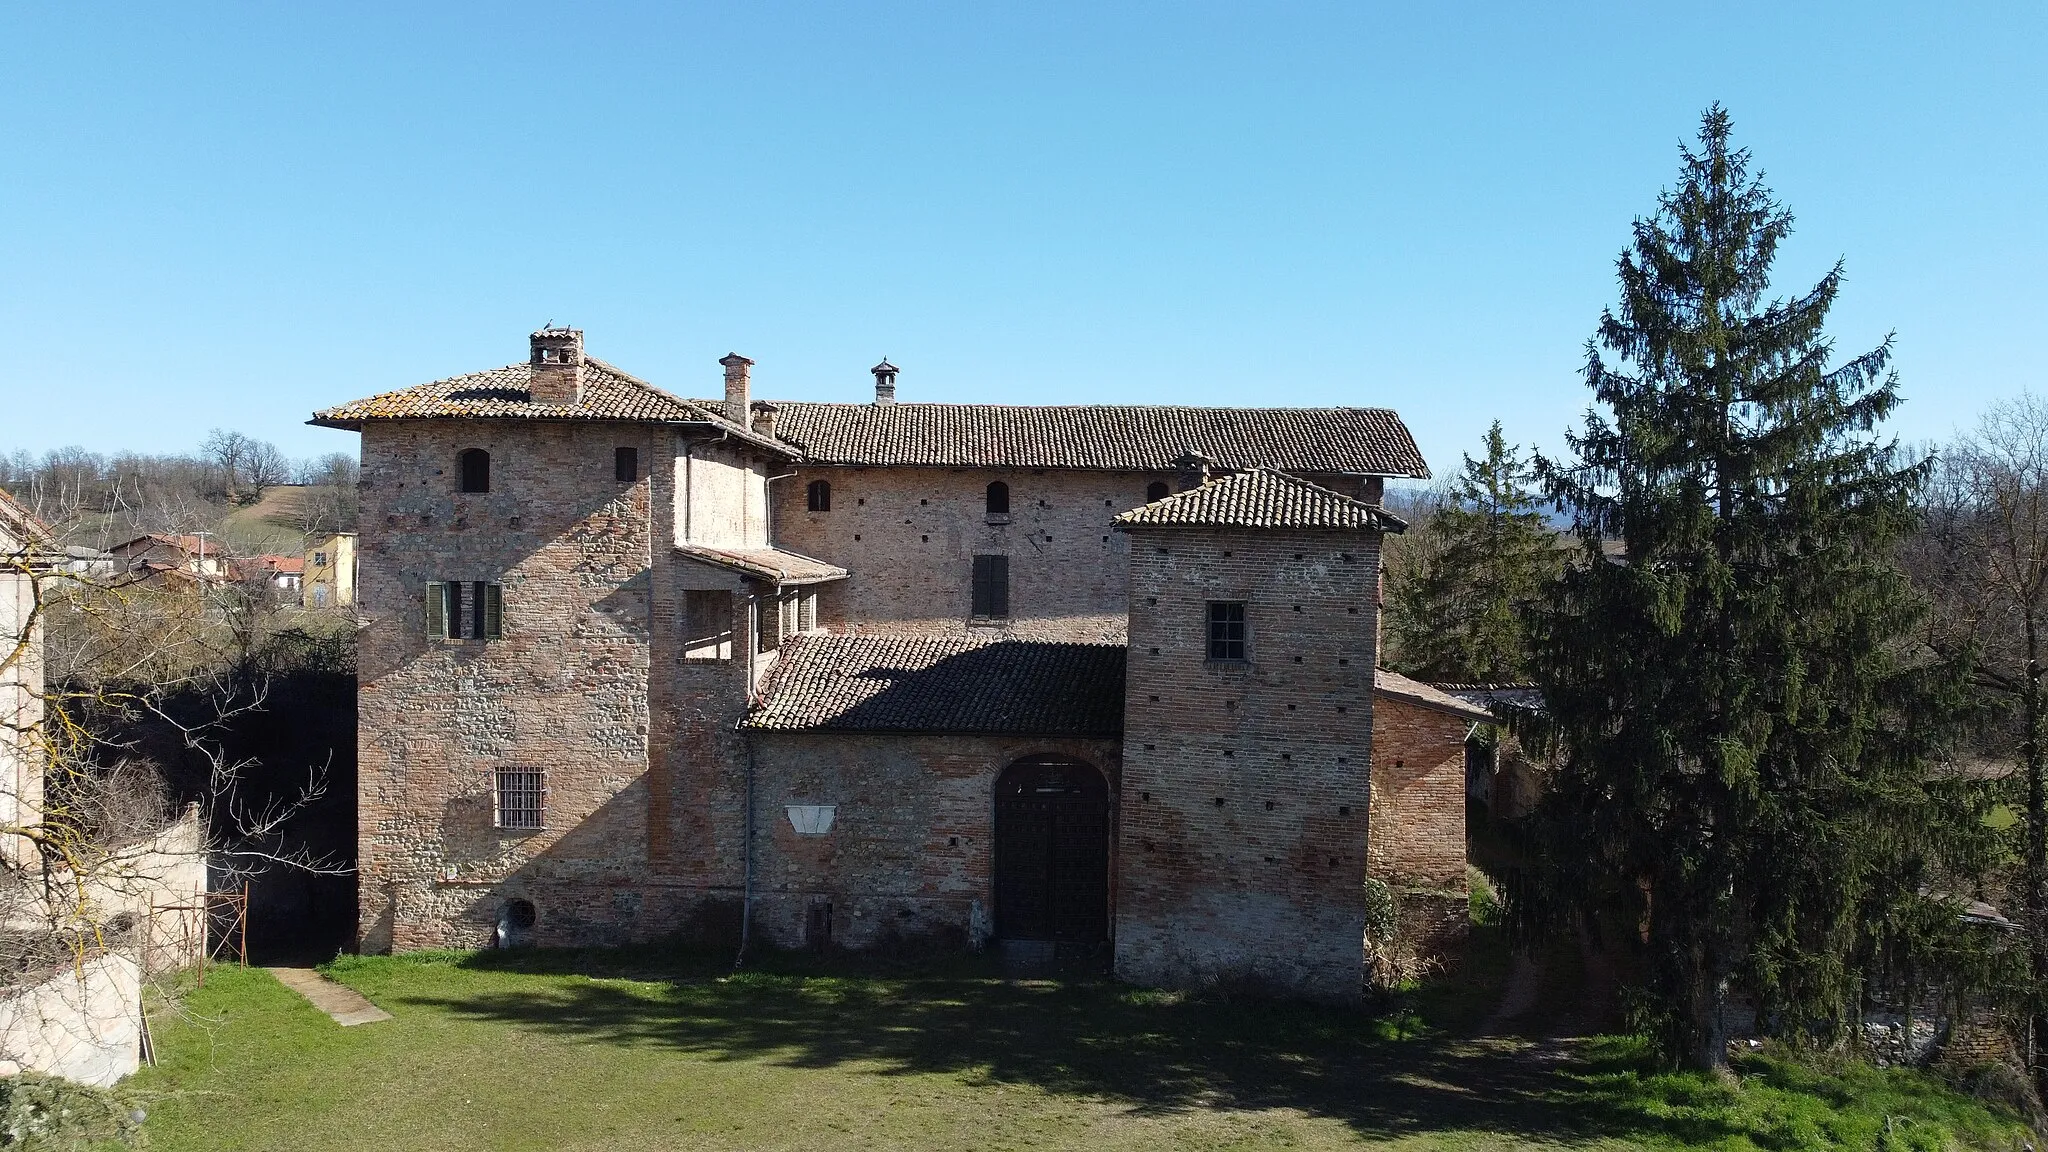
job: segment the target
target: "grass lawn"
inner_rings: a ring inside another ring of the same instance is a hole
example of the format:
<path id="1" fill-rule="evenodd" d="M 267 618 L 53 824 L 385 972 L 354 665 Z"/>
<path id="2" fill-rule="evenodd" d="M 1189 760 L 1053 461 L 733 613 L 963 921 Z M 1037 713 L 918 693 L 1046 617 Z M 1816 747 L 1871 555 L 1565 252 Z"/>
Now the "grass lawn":
<path id="1" fill-rule="evenodd" d="M 1626 1041 L 1597 1041 L 1561 1060 L 1519 1041 L 1459 1041 L 1477 997 L 1444 994 L 1417 1002 L 1448 1026 L 1428 1027 L 1420 1017 L 1140 991 L 1104 982 L 1012 982 L 972 965 L 917 973 L 853 974 L 817 961 L 775 958 L 741 975 L 647 951 L 342 958 L 328 971 L 396 1015 L 396 1020 L 343 1030 L 260 970 L 214 969 L 178 1015 L 156 1016 L 161 1064 L 131 1080 L 154 1149 L 814 1149 L 893 1148 L 1316 1149 L 1371 1145 L 1410 1149 L 1581 1148 L 1873 1148 L 1889 1114 L 1894 1148 L 2018 1148 L 2019 1127 L 1919 1076 L 1852 1068 L 1830 1077 L 1761 1056 L 1745 1062 L 1739 1089 L 1700 1077 L 1651 1075 Z"/>

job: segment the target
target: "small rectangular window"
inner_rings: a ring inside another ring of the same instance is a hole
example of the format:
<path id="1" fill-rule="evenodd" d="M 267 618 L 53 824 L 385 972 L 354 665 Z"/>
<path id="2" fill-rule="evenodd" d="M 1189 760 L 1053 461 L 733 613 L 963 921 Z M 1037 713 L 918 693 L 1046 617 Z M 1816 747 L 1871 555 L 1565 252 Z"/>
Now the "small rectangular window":
<path id="1" fill-rule="evenodd" d="M 1207 624 L 1208 660 L 1242 662 L 1248 658 L 1246 627 L 1246 603 L 1239 601 L 1210 601 L 1208 605 Z"/>
<path id="2" fill-rule="evenodd" d="M 326 552 L 315 551 L 314 560 L 315 565 L 324 567 L 327 563 Z"/>
<path id="3" fill-rule="evenodd" d="M 496 772 L 496 826 L 503 829 L 535 830 L 543 828 L 544 804 L 544 779 L 541 770 L 521 768 L 498 768 Z"/>
<path id="4" fill-rule="evenodd" d="M 631 482 L 637 480 L 637 448 L 625 446 L 615 448 L 615 479 L 621 482 Z"/>
<path id="5" fill-rule="evenodd" d="M 684 631 L 683 654 L 686 660 L 732 660 L 733 605 L 731 592 L 718 590 L 686 590 L 684 594 Z"/>
<path id="6" fill-rule="evenodd" d="M 429 636 L 444 639 L 479 639 L 494 640 L 502 638 L 502 585 L 480 581 L 430 581 L 425 588 L 426 629 Z"/>
<path id="7" fill-rule="evenodd" d="M 1009 616 L 1009 557 L 1004 555 L 975 555 L 973 559 L 971 609 L 973 617 L 1004 618 Z"/>

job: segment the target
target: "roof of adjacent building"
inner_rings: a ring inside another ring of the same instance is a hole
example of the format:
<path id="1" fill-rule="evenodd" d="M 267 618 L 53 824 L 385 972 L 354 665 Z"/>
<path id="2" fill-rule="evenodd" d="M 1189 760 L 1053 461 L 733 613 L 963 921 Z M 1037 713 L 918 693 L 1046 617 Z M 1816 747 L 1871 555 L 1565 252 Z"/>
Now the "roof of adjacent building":
<path id="1" fill-rule="evenodd" d="M 1404 532 L 1406 524 L 1381 508 L 1273 469 L 1259 468 L 1220 478 L 1118 515 L 1113 522 L 1117 527 L 1221 527 L 1387 531 Z"/>
<path id="2" fill-rule="evenodd" d="M 0 533 L 4 533 L 10 548 L 47 548 L 53 544 L 53 535 L 50 529 L 26 507 L 5 491 L 0 489 Z"/>
<path id="3" fill-rule="evenodd" d="M 1191 451 L 1228 470 L 1266 466 L 1294 471 L 1427 478 L 1430 474 L 1408 429 L 1393 410 L 1378 408 L 1212 408 L 1132 405 L 1024 406 L 923 403 L 857 404 L 778 401 L 775 434 L 802 449 L 808 461 L 826 465 L 1055 468 L 1166 472 Z"/>
<path id="4" fill-rule="evenodd" d="M 634 421 L 711 425 L 736 437 L 789 454 L 790 448 L 734 422 L 710 403 L 682 399 L 598 359 L 584 357 L 581 400 L 571 405 L 537 402 L 531 398 L 532 365 L 524 363 L 443 379 L 365 398 L 316 412 L 310 424 L 360 431 L 364 423 L 403 419 L 440 418 L 492 419 L 503 418 L 598 421 Z"/>
<path id="5" fill-rule="evenodd" d="M 1544 707 L 1543 692 L 1537 685 L 1527 683 L 1451 683 L 1435 683 L 1436 688 L 1500 715 L 1513 711 L 1542 711 Z"/>
<path id="6" fill-rule="evenodd" d="M 746 548 L 719 548 L 696 544 L 679 544 L 674 547 L 679 554 L 739 573 L 750 578 L 768 580 L 781 585 L 795 585 L 819 583 L 848 578 L 848 570 L 799 553 L 770 547 Z"/>
<path id="7" fill-rule="evenodd" d="M 1000 733 L 1113 737 L 1122 733 L 1126 650 L 1123 645 L 980 639 L 976 637 L 891 637 L 806 634 L 788 639 L 745 726 L 757 730 Z"/>
<path id="8" fill-rule="evenodd" d="M 1374 685 L 1376 694 L 1387 696 L 1478 722 L 1497 722 L 1498 718 L 1482 706 L 1430 684 L 1413 679 L 1381 667 L 1375 671 Z"/>
<path id="9" fill-rule="evenodd" d="M 148 533 L 114 545 L 108 551 L 113 554 L 126 556 L 139 552 L 148 552 L 160 548 L 172 548 L 195 556 L 207 554 L 206 540 L 201 536 L 189 534 L 170 534 Z M 211 551 L 214 558 L 218 558 L 221 549 L 216 545 Z"/>

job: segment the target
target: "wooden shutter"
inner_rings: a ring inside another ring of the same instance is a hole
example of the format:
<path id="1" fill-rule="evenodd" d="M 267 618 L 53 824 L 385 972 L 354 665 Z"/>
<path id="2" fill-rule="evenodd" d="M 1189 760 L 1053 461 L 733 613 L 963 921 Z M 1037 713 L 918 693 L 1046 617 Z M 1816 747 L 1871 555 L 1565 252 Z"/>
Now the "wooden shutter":
<path id="1" fill-rule="evenodd" d="M 1000 555 L 978 555 L 973 558 L 972 615 L 983 617 L 1005 617 L 1009 615 L 1008 592 L 1008 557 Z"/>
<path id="2" fill-rule="evenodd" d="M 447 622 L 446 585 L 437 581 L 429 581 L 426 586 L 425 600 L 426 614 L 426 630 L 428 637 L 445 638 L 447 634 Z"/>
<path id="3" fill-rule="evenodd" d="M 479 584 L 482 594 L 480 598 L 483 606 L 482 615 L 482 638 L 494 640 L 502 638 L 502 585 L 494 583 Z"/>

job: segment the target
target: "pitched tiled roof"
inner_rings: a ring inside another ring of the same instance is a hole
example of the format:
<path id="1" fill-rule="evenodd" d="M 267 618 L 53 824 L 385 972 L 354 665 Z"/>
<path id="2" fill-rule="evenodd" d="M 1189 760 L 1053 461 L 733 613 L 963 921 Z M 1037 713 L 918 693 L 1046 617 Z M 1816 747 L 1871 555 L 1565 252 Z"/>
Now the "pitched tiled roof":
<path id="1" fill-rule="evenodd" d="M 530 398 L 531 365 L 520 364 L 439 380 L 373 396 L 316 412 L 310 424 L 357 430 L 367 421 L 427 418 L 520 418 L 712 424 L 733 435 L 793 455 L 787 446 L 757 435 L 707 403 L 681 399 L 597 359 L 584 358 L 581 402 L 574 404 L 539 403 Z"/>
<path id="2" fill-rule="evenodd" d="M 680 554 L 755 578 L 770 580 L 780 584 L 811 584 L 843 579 L 850 575 L 846 569 L 791 551 L 767 547 L 742 549 L 716 548 L 702 545 L 682 544 L 675 547 Z"/>
<path id="3" fill-rule="evenodd" d="M 1436 683 L 1433 687 L 1501 715 L 1517 711 L 1542 711 L 1544 707 L 1542 690 L 1534 684 L 1522 683 Z"/>
<path id="4" fill-rule="evenodd" d="M 1120 514 L 1113 522 L 1117 527 L 1225 527 L 1403 531 L 1407 525 L 1377 505 L 1368 504 L 1282 472 L 1261 468 L 1206 482 L 1199 486 Z"/>
<path id="5" fill-rule="evenodd" d="M 802 448 L 810 462 L 835 465 L 1067 468 L 1170 472 L 1178 458 L 1195 451 L 1227 470 L 1264 466 L 1300 471 L 1428 478 L 1429 472 L 1406 426 L 1393 410 L 1369 408 L 1279 409 L 1103 405 L 1081 406 L 1016 406 L 940 404 L 845 404 L 777 402 L 776 436 Z"/>
<path id="6" fill-rule="evenodd" d="M 1124 699 L 1125 649 L 1122 645 L 986 640 L 970 637 L 878 637 L 811 634 L 788 640 L 745 726 L 761 730 L 900 731 L 1109 736 L 1121 734 Z"/>
<path id="7" fill-rule="evenodd" d="M 51 547 L 54 540 L 51 530 L 25 506 L 3 490 L 0 490 L 0 544 L 10 549 L 39 549 Z"/>
<path id="8" fill-rule="evenodd" d="M 1476 703 L 1435 687 L 1380 667 L 1375 673 L 1375 692 L 1479 722 L 1494 722 L 1497 718 Z"/>

